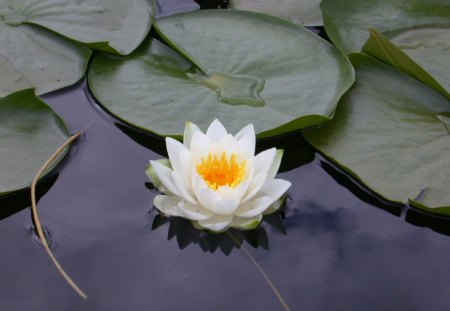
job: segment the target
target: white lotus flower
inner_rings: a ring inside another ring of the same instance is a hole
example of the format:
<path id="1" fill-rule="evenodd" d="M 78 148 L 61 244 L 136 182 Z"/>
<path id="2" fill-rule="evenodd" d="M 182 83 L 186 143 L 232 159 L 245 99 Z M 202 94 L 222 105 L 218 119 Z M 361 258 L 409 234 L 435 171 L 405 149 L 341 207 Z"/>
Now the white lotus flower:
<path id="1" fill-rule="evenodd" d="M 162 213 L 169 216 L 178 216 L 190 219 L 195 227 L 218 232 L 226 230 L 230 227 L 242 229 L 254 229 L 262 219 L 262 215 L 273 212 L 280 207 L 283 201 L 281 197 L 292 184 L 288 181 L 274 178 L 278 170 L 283 152 L 274 148 L 262 152 L 255 156 L 255 145 L 256 139 L 253 125 L 246 126 L 234 136 L 228 133 L 220 121 L 214 120 L 205 134 L 195 125 L 191 123 L 186 124 L 183 144 L 171 138 L 166 138 L 167 149 L 170 162 L 166 160 L 151 161 L 146 171 L 152 182 L 163 194 L 155 197 L 154 206 Z"/>

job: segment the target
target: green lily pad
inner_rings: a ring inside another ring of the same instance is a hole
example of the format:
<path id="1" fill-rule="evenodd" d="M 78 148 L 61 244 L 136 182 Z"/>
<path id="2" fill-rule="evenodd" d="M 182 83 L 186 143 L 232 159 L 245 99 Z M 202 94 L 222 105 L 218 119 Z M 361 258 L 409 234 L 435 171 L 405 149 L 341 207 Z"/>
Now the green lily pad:
<path id="1" fill-rule="evenodd" d="M 396 45 L 383 35 L 375 30 L 371 29 L 369 39 L 363 47 L 362 51 L 406 73 L 436 90 L 445 96 L 450 100 L 450 74 L 448 69 L 450 68 L 450 29 L 430 27 L 411 30 L 403 30 L 393 37 L 400 46 Z"/>
<path id="2" fill-rule="evenodd" d="M 434 25 L 417 27 L 409 29 L 405 29 L 387 34 L 391 41 L 396 45 L 413 60 L 427 71 L 430 75 L 434 77 L 438 82 L 447 92 L 445 95 L 450 98 L 450 37 L 450 24 Z"/>
<path id="3" fill-rule="evenodd" d="M 368 56 L 360 54 L 351 54 L 350 58 L 356 70 L 356 82 L 350 91 L 342 98 L 333 120 L 325 124 L 321 128 L 304 131 L 305 138 L 312 144 L 375 192 L 389 200 L 397 202 L 408 202 L 419 207 L 431 209 L 435 212 L 450 215 L 450 192 L 448 188 L 450 184 L 450 101 L 439 93 L 418 81 Z"/>
<path id="4" fill-rule="evenodd" d="M 20 25 L 14 24 L 9 20 L 5 20 L 5 16 L 2 10 L 6 4 L 0 4 L 0 98 L 17 91 L 26 88 L 35 87 L 38 94 L 46 93 L 72 84 L 80 80 L 85 73 L 91 52 L 89 49 L 59 36 L 40 27 L 28 25 Z"/>
<path id="5" fill-rule="evenodd" d="M 44 27 L 76 41 L 81 42 L 92 48 L 114 53 L 128 54 L 140 44 L 146 36 L 150 28 L 155 11 L 153 0 L 25 0 L 6 0 L 0 6 L 0 20 L 3 19 L 5 23 L 11 26 L 17 26 L 25 24 L 31 24 Z"/>
<path id="6" fill-rule="evenodd" d="M 329 43 L 303 28 L 284 20 L 263 14 L 234 10 L 208 10 L 174 15 L 157 20 L 155 27 L 162 37 L 182 55 L 156 40 L 146 42 L 134 53 L 127 57 L 118 58 L 107 55 L 99 55 L 94 58 L 89 73 L 89 85 L 94 95 L 107 109 L 120 118 L 140 128 L 165 136 L 182 136 L 185 121 L 190 121 L 205 128 L 217 117 L 231 133 L 252 122 L 259 137 L 274 135 L 323 123 L 332 117 L 338 100 L 354 81 L 353 68 L 347 59 Z"/>
<path id="7" fill-rule="evenodd" d="M 56 149 L 66 141 L 69 136 L 69 132 L 61 119 L 44 103 L 36 97 L 33 89 L 27 89 L 12 94 L 6 97 L 0 99 L 0 139 L 2 143 L 0 145 L 0 196 L 29 187 L 34 177 L 47 159 L 51 156 Z M 63 156 L 59 156 L 60 161 Z"/>
<path id="8" fill-rule="evenodd" d="M 254 11 L 268 14 L 287 19 L 296 24 L 308 26 L 322 26 L 323 22 L 320 7 L 319 8 L 320 0 L 305 0 L 301 1 L 297 0 L 280 0 L 276 1 L 270 0 L 230 0 L 230 8 L 236 9 Z"/>
<path id="9" fill-rule="evenodd" d="M 382 32 L 428 24 L 448 24 L 450 21 L 450 2 L 447 0 L 402 0 L 398 1 L 388 0 L 322 0 L 321 5 L 325 28 L 328 35 L 335 45 L 344 53 L 359 52 L 369 37 L 368 29 L 373 28 Z"/>

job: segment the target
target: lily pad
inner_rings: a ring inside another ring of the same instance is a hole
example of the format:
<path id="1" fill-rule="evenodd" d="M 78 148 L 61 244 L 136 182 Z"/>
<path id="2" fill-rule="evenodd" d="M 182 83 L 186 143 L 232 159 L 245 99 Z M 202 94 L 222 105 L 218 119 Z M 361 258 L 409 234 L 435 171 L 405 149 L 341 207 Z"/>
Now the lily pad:
<path id="1" fill-rule="evenodd" d="M 0 6 L 0 15 L 7 24 L 14 26 L 29 24 L 38 25 L 49 29 L 73 40 L 81 42 L 92 48 L 113 53 L 128 54 L 132 51 L 141 43 L 148 33 L 155 10 L 153 0 L 25 0 L 6 0 Z"/>
<path id="2" fill-rule="evenodd" d="M 450 37 L 450 24 L 443 25 L 430 25 L 418 27 L 392 32 L 387 34 L 391 41 L 436 79 L 441 86 L 447 91 L 446 96 L 450 98 Z"/>
<path id="3" fill-rule="evenodd" d="M 395 1 L 391 0 L 322 0 L 321 5 L 325 28 L 328 35 L 334 44 L 344 53 L 359 52 L 369 37 L 368 29 L 373 28 L 382 32 L 428 24 L 448 24 L 450 21 L 450 2 L 446 0 L 399 0 Z"/>
<path id="4" fill-rule="evenodd" d="M 52 155 L 55 150 L 67 140 L 69 133 L 63 121 L 43 102 L 35 96 L 33 89 L 27 89 L 12 94 L 6 97 L 0 99 L 0 139 L 2 143 L 0 145 L 0 196 L 29 187 L 34 177 L 40 168 L 48 158 Z"/>
<path id="5" fill-rule="evenodd" d="M 140 128 L 165 136 L 182 136 L 185 121 L 190 121 L 205 129 L 216 117 L 233 133 L 250 123 L 254 124 L 258 137 L 274 135 L 323 123 L 332 117 L 338 100 L 354 81 L 354 73 L 351 64 L 336 48 L 304 28 L 282 19 L 258 13 L 233 10 L 207 10 L 169 16 L 157 20 L 155 27 L 164 39 L 182 55 L 156 40 L 145 42 L 132 56 L 119 58 L 101 54 L 94 58 L 89 73 L 89 85 L 94 95 L 107 109 L 120 118 Z"/>
<path id="6" fill-rule="evenodd" d="M 40 27 L 16 24 L 11 21 L 11 17 L 4 15 L 4 4 L 0 4 L 0 98 L 19 90 L 36 86 L 36 93 L 43 94 L 70 85 L 80 80 L 86 71 L 91 51 L 87 48 L 72 42 Z"/>
<path id="7" fill-rule="evenodd" d="M 386 37 L 375 30 L 370 30 L 370 35 L 369 39 L 363 47 L 363 52 L 377 58 L 390 65 L 395 67 L 431 87 L 450 99 L 450 75 L 449 71 L 450 65 L 450 29 L 444 28 L 427 27 L 400 31 L 393 37 L 398 46 L 393 43 Z"/>
<path id="8" fill-rule="evenodd" d="M 439 93 L 418 81 L 368 56 L 360 54 L 351 54 L 350 58 L 356 70 L 356 81 L 354 87 L 341 99 L 334 119 L 317 129 L 307 131 L 303 134 L 308 141 L 375 192 L 387 199 L 396 202 L 408 202 L 419 207 L 431 209 L 435 212 L 450 215 L 450 192 L 447 187 L 450 183 L 450 101 Z"/>
<path id="9" fill-rule="evenodd" d="M 307 26 L 322 26 L 323 23 L 321 11 L 319 5 L 321 0 L 280 0 L 276 1 L 270 0 L 230 0 L 230 8 L 236 9 L 254 11 L 268 14 L 287 19 L 294 23 Z"/>

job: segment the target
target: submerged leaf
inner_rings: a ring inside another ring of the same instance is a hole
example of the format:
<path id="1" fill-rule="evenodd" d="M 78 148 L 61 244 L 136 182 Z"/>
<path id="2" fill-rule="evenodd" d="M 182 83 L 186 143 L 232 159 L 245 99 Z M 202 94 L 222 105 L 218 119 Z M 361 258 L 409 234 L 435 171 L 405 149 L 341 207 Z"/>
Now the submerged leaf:
<path id="1" fill-rule="evenodd" d="M 33 89 L 29 89 L 20 91 L 0 99 L 0 196 L 29 187 L 33 178 L 37 173 L 39 169 L 49 157 L 69 136 L 68 130 L 61 119 L 44 103 L 36 97 Z M 64 156 L 62 155 L 59 160 Z"/>
<path id="2" fill-rule="evenodd" d="M 209 10 L 179 14 L 162 18 L 155 23 L 155 27 L 161 35 L 180 54 L 155 39 L 144 43 L 132 56 L 122 58 L 100 55 L 94 58 L 89 74 L 89 86 L 98 100 L 112 113 L 133 125 L 161 135 L 183 136 L 183 121 L 190 121 L 205 129 L 214 118 L 220 118 L 232 134 L 248 123 L 253 123 L 258 137 L 275 135 L 319 124 L 331 118 L 338 100 L 354 81 L 354 73 L 350 63 L 330 44 L 302 27 L 277 18 L 262 14 L 231 10 Z"/>
<path id="3" fill-rule="evenodd" d="M 450 215 L 450 192 L 448 188 L 450 181 L 450 133 L 448 129 L 448 120 L 450 109 L 450 101 L 436 91 L 400 72 L 370 57 L 359 54 L 351 54 L 350 58 L 356 70 L 356 81 L 354 86 L 341 100 L 333 120 L 325 124 L 319 129 L 309 130 L 304 133 L 307 140 L 378 194 L 392 201 L 403 202 L 410 200 L 412 204 L 424 208 L 432 208 L 434 212 Z"/>

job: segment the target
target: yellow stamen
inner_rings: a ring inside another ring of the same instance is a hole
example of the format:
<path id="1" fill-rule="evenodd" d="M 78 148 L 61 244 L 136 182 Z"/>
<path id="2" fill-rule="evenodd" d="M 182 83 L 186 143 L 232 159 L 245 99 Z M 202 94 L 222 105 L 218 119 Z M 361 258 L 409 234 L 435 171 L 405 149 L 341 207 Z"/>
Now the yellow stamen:
<path id="1" fill-rule="evenodd" d="M 209 153 L 206 157 L 201 158 L 200 163 L 196 166 L 198 174 L 199 174 L 211 189 L 216 190 L 223 186 L 228 186 L 232 188 L 236 187 L 244 180 L 246 168 L 246 160 L 239 162 L 238 163 L 236 154 L 231 154 L 228 158 L 226 153 L 222 151 L 221 155 Z"/>

